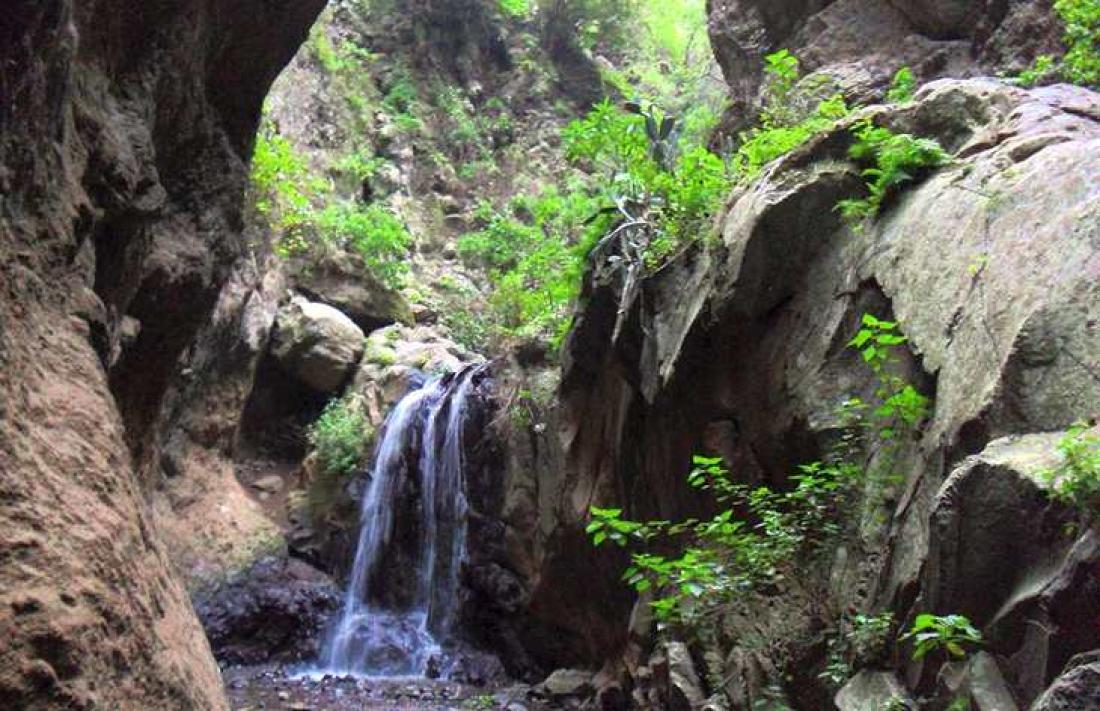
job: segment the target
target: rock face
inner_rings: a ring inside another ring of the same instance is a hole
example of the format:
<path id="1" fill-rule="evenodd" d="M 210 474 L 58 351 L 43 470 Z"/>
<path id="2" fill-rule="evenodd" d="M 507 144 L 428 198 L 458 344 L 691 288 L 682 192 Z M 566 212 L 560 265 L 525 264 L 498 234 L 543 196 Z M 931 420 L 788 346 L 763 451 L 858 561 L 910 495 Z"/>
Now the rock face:
<path id="1" fill-rule="evenodd" d="M 932 0 L 917 2 L 884 0 L 714 0 L 708 3 L 710 40 L 733 94 L 738 126 L 749 124 L 756 112 L 764 55 L 785 48 L 799 57 L 805 70 L 822 72 L 837 79 L 848 97 L 866 102 L 879 96 L 899 67 L 909 66 L 920 80 L 992 74 L 997 70 L 1016 72 L 1027 66 L 1036 55 L 1056 51 L 1061 30 L 1045 4 L 1025 2 L 983 3 Z"/>
<path id="2" fill-rule="evenodd" d="M 281 366 L 307 385 L 323 393 L 335 393 L 345 384 L 363 352 L 365 335 L 362 330 L 347 316 L 335 308 L 294 296 L 288 304 L 281 308 L 277 317 L 271 352 Z"/>
<path id="3" fill-rule="evenodd" d="M 895 130 L 936 137 L 957 160 L 899 195 L 862 234 L 852 234 L 833 209 L 837 201 L 862 190 L 857 170 L 845 157 L 850 138 L 843 128 L 814 140 L 769 167 L 757 182 L 733 193 L 720 223 L 721 247 L 686 253 L 646 281 L 642 297 L 628 306 L 621 337 L 611 341 L 619 309 L 619 278 L 613 271 L 594 270 L 567 351 L 562 393 L 565 466 L 555 507 L 559 522 L 531 600 L 555 610 L 591 608 L 592 590 L 612 581 L 623 563 L 596 555 L 581 536 L 588 505 L 621 506 L 634 519 L 678 519 L 706 509 L 684 480 L 693 452 L 719 453 L 742 480 L 781 483 L 798 463 L 820 458 L 837 436 L 836 407 L 848 397 L 873 398 L 868 371 L 847 344 L 864 312 L 899 319 L 911 342 L 899 365 L 905 378 L 935 397 L 934 411 L 921 436 L 899 457 L 904 483 L 886 493 L 886 526 L 867 526 L 856 548 L 837 552 L 833 575 L 820 575 L 829 606 L 860 604 L 893 610 L 903 625 L 916 611 L 962 612 L 981 624 L 1013 694 L 1026 705 L 1048 684 L 1072 654 L 1097 647 L 1100 633 L 1069 621 L 1093 618 L 1093 535 L 1057 539 L 1056 530 L 1074 514 L 1050 502 L 1023 465 L 1009 464 L 1005 447 L 1050 449 L 1057 436 L 990 443 L 1004 436 L 1057 431 L 1094 413 L 1100 390 L 1092 364 L 1100 360 L 1100 281 L 1096 280 L 1100 253 L 1100 96 L 1068 85 L 1025 91 L 990 80 L 938 81 L 923 88 L 914 103 L 870 114 Z M 786 589 L 780 600 L 729 631 L 736 638 L 765 629 L 813 629 Z M 788 684 L 795 704 L 821 707 L 810 676 Z M 605 618 L 625 629 L 629 606 L 608 600 Z M 766 657 L 740 648 L 745 669 L 768 670 Z M 585 635 L 593 628 L 562 611 L 569 633 Z M 905 684 L 921 686 L 925 669 L 907 669 Z M 565 572 L 588 571 L 579 587 Z"/>
<path id="4" fill-rule="evenodd" d="M 311 0 L 275 4 L 248 0 L 217 8 L 201 2 L 157 3 L 16 0 L 6 4 L 0 34 L 5 99 L 0 106 L 0 404 L 0 548 L 0 624 L 6 640 L 0 653 L 0 697 L 11 708 L 224 708 L 219 676 L 183 588 L 170 566 L 146 502 L 152 481 L 142 473 L 157 459 L 156 426 L 180 357 L 211 310 L 244 244 L 240 237 L 240 205 L 250 147 L 263 96 L 275 75 L 295 50 L 323 2 Z"/>

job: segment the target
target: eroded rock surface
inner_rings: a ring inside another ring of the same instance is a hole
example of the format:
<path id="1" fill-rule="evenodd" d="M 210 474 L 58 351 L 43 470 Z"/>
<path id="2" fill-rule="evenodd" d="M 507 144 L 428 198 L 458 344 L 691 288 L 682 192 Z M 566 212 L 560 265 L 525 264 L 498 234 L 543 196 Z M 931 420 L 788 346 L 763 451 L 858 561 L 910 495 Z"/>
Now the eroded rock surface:
<path id="1" fill-rule="evenodd" d="M 153 481 L 142 474 L 157 457 L 155 434 L 166 392 L 178 373 L 178 359 L 210 312 L 236 258 L 242 253 L 240 209 L 248 156 L 263 97 L 275 75 L 294 52 L 323 3 L 319 0 L 284 3 L 249 1 L 215 7 L 201 2 L 151 3 L 17 0 L 6 4 L 0 30 L 0 54 L 5 100 L 0 103 L 0 388 L 0 562 L 0 625 L 6 639 L 0 651 L 0 698 L 11 708 L 225 708 L 218 671 L 146 503 Z"/>

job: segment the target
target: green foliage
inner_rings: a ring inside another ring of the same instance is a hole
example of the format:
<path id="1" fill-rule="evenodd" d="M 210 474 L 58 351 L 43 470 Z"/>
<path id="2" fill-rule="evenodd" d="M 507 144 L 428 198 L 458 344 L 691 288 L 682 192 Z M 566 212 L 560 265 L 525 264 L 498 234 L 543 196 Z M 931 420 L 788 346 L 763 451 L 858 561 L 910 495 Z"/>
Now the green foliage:
<path id="1" fill-rule="evenodd" d="M 886 612 L 876 615 L 858 614 L 848 620 L 847 625 L 842 634 L 838 634 L 829 641 L 826 669 L 818 676 L 838 689 L 846 683 L 855 670 L 881 661 L 889 653 L 895 621 L 893 613 Z"/>
<path id="2" fill-rule="evenodd" d="M 634 231 L 633 240 L 642 245 L 645 258 L 651 268 L 658 266 L 678 247 L 707 235 L 710 230 L 709 220 L 729 190 L 731 183 L 727 166 L 719 157 L 700 145 L 686 145 L 677 134 L 678 118 L 664 114 L 654 107 L 646 109 L 632 101 L 621 110 L 605 100 L 583 119 L 573 122 L 562 133 L 568 159 L 605 176 L 604 189 L 607 213 L 619 212 L 618 226 L 629 221 Z"/>
<path id="3" fill-rule="evenodd" d="M 389 286 L 398 286 L 408 270 L 406 260 L 411 241 L 411 237 L 404 225 L 395 215 L 385 208 L 376 204 L 363 208 L 345 203 L 333 203 L 323 210 L 316 216 L 316 224 L 324 240 L 334 242 L 351 250 L 360 256 L 372 274 Z"/>
<path id="4" fill-rule="evenodd" d="M 890 87 L 887 92 L 886 97 L 887 101 L 891 103 L 907 103 L 912 100 L 916 89 L 916 81 L 914 75 L 909 67 L 903 67 L 895 73 Z"/>
<path id="5" fill-rule="evenodd" d="M 845 636 L 852 648 L 854 656 L 859 658 L 872 659 L 883 656 L 890 641 L 890 636 L 895 622 L 893 612 L 886 612 L 876 615 L 869 615 L 857 614 L 852 618 L 851 627 Z"/>
<path id="6" fill-rule="evenodd" d="M 266 216 L 276 225 L 292 235 L 297 235 L 312 219 L 314 205 L 326 187 L 325 183 L 312 174 L 305 158 L 296 152 L 288 140 L 280 135 L 269 121 L 264 120 L 257 135 L 251 166 L 251 182 L 257 211 Z"/>
<path id="7" fill-rule="evenodd" d="M 308 439 L 315 452 L 324 471 L 328 474 L 336 476 L 346 476 L 354 473 L 358 467 L 373 434 L 369 425 L 361 410 L 352 399 L 346 397 L 331 402 L 326 406 L 321 415 L 308 431 Z"/>
<path id="8" fill-rule="evenodd" d="M 1068 49 L 1062 60 L 1062 76 L 1069 82 L 1090 87 L 1100 87 L 1100 0 L 1055 0 L 1054 8 L 1065 25 L 1064 41 Z"/>
<path id="9" fill-rule="evenodd" d="M 517 18 L 524 18 L 529 16 L 532 11 L 532 0 L 498 0 L 498 4 L 501 12 L 507 16 Z"/>
<path id="10" fill-rule="evenodd" d="M 366 181 L 373 177 L 386 162 L 385 158 L 362 151 L 358 151 L 345 155 L 333 165 L 336 170 L 349 176 L 358 182 Z"/>
<path id="11" fill-rule="evenodd" d="M 1061 79 L 1068 82 L 1092 88 L 1100 88 L 1100 0 L 1055 0 L 1053 8 L 1064 24 L 1063 42 L 1067 51 L 1059 60 L 1050 55 L 1040 55 L 1031 66 L 1017 77 L 1018 81 L 1027 87 L 1049 79 Z"/>
<path id="12" fill-rule="evenodd" d="M 913 641 L 914 645 L 912 656 L 913 660 L 920 660 L 931 652 L 942 651 L 956 659 L 963 659 L 968 655 L 968 648 L 982 644 L 982 635 L 972 624 L 968 618 L 962 615 L 953 615 L 941 616 L 925 613 L 917 616 L 910 630 L 900 639 Z"/>
<path id="13" fill-rule="evenodd" d="M 741 180 L 747 180 L 755 176 L 764 165 L 804 144 L 811 138 L 831 128 L 839 120 L 848 115 L 849 110 L 842 98 L 838 95 L 820 102 L 809 117 L 791 124 L 782 123 L 766 113 L 761 124 L 743 133 L 741 137 L 741 144 L 734 158 L 735 171 Z"/>
<path id="14" fill-rule="evenodd" d="M 853 132 L 857 141 L 849 150 L 850 157 L 860 163 L 871 166 L 862 171 L 869 194 L 866 198 L 841 200 L 836 207 L 846 219 L 857 224 L 867 219 L 873 219 L 890 193 L 907 183 L 918 179 L 923 171 L 944 165 L 950 157 L 936 141 L 907 134 L 897 134 L 887 128 L 874 125 L 871 120 L 863 120 L 856 124 Z"/>
<path id="15" fill-rule="evenodd" d="M 847 345 L 859 351 L 862 358 L 871 368 L 877 380 L 876 396 L 881 402 L 871 413 L 881 424 L 879 435 L 884 440 L 894 439 L 900 429 L 913 429 L 929 414 L 929 399 L 922 395 L 907 381 L 891 372 L 888 366 L 896 360 L 893 354 L 895 348 L 906 343 L 908 339 L 899 332 L 898 322 L 882 320 L 870 314 L 863 314 L 861 318 L 861 328 Z"/>
<path id="16" fill-rule="evenodd" d="M 418 89 L 415 83 L 407 72 L 400 72 L 389 87 L 382 100 L 382 108 L 393 120 L 395 126 L 403 133 L 416 133 L 424 126 L 419 114 L 423 111 L 423 107 Z"/>
<path id="17" fill-rule="evenodd" d="M 1017 82 L 1026 87 L 1032 87 L 1049 78 L 1054 76 L 1058 68 L 1055 58 L 1051 55 L 1041 55 L 1035 59 L 1030 67 L 1021 72 L 1016 78 Z"/>
<path id="18" fill-rule="evenodd" d="M 483 268 L 488 274 L 493 287 L 490 303 L 491 328 L 497 330 L 495 336 L 507 338 L 541 337 L 549 340 L 553 348 L 559 345 L 567 330 L 587 251 L 606 227 L 607 219 L 591 220 L 600 207 L 599 198 L 581 185 L 574 184 L 561 191 L 552 186 L 536 196 L 518 196 L 500 211 L 483 202 L 477 215 L 487 223 L 481 230 L 465 235 L 458 242 L 459 253 L 466 263 Z"/>
<path id="19" fill-rule="evenodd" d="M 696 625 L 721 613 L 723 607 L 761 583 L 773 582 L 789 574 L 796 555 L 827 540 L 839 530 L 837 520 L 859 471 L 848 464 L 815 462 L 801 466 L 791 480 L 795 487 L 788 491 L 776 491 L 764 486 L 753 488 L 733 480 L 718 458 L 696 456 L 688 482 L 694 488 L 710 492 L 725 510 L 708 520 L 636 522 L 622 518 L 622 509 L 592 508 L 587 532 L 597 547 L 607 541 L 623 546 L 636 545 L 642 548 L 632 554 L 632 563 L 622 578 L 639 592 L 655 589 L 663 594 L 651 603 L 658 619 Z M 679 556 L 667 556 L 652 551 L 651 543 L 680 539 L 686 544 Z M 749 512 L 748 520 L 735 519 L 737 509 Z"/>
<path id="20" fill-rule="evenodd" d="M 644 4 L 638 0 L 538 0 L 539 15 L 544 18 L 544 32 L 549 36 L 576 43 L 590 52 L 596 48 L 614 50 L 629 46 L 632 35 L 631 30 L 635 29 L 639 6 Z"/>
<path id="21" fill-rule="evenodd" d="M 734 172 L 741 181 L 748 180 L 755 176 L 763 166 L 803 144 L 816 135 L 830 128 L 850 112 L 839 93 L 817 102 L 807 111 L 800 108 L 795 88 L 799 78 L 799 60 L 785 49 L 766 56 L 765 74 L 767 79 L 765 106 L 758 125 L 742 133 L 740 137 L 740 146 L 733 159 Z"/>
<path id="22" fill-rule="evenodd" d="M 1043 474 L 1051 484 L 1052 492 L 1057 499 L 1075 507 L 1092 516 L 1100 515 L 1100 436 L 1090 430 L 1089 425 L 1081 422 L 1074 425 L 1058 443 L 1058 448 L 1063 460 L 1060 466 Z"/>

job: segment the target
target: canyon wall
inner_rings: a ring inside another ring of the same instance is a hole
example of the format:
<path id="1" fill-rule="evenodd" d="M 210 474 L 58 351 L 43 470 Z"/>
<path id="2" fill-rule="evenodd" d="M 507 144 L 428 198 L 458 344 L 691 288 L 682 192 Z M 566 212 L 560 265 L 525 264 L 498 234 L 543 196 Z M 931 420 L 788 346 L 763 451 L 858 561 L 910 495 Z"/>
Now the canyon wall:
<path id="1" fill-rule="evenodd" d="M 178 360 L 208 316 L 233 266 L 247 251 L 240 218 L 247 163 L 263 97 L 277 73 L 301 43 L 324 1 L 236 2 L 17 1 L 6 5 L 0 27 L 0 344 L 0 517 L 3 650 L 0 699 L 15 708 L 223 708 L 220 677 L 181 583 L 174 573 L 149 510 L 156 427 L 165 393 L 179 374 Z"/>

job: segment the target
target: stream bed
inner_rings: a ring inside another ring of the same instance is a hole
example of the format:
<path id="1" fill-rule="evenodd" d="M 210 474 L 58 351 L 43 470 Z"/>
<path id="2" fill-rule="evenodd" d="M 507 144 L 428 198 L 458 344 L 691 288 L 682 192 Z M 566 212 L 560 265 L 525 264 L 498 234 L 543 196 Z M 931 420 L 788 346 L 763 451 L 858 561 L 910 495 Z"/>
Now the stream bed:
<path id="1" fill-rule="evenodd" d="M 411 677 L 401 678 L 372 678 L 345 676 L 326 676 L 319 679 L 294 675 L 279 665 L 231 667 L 223 670 L 226 692 L 232 711 L 280 710 L 285 711 L 356 711 L 360 709 L 433 709 L 463 711 L 478 709 L 500 709 L 506 711 L 540 711 L 556 708 L 532 696 L 530 687 L 518 684 L 504 688 L 477 687 L 453 682 Z"/>

